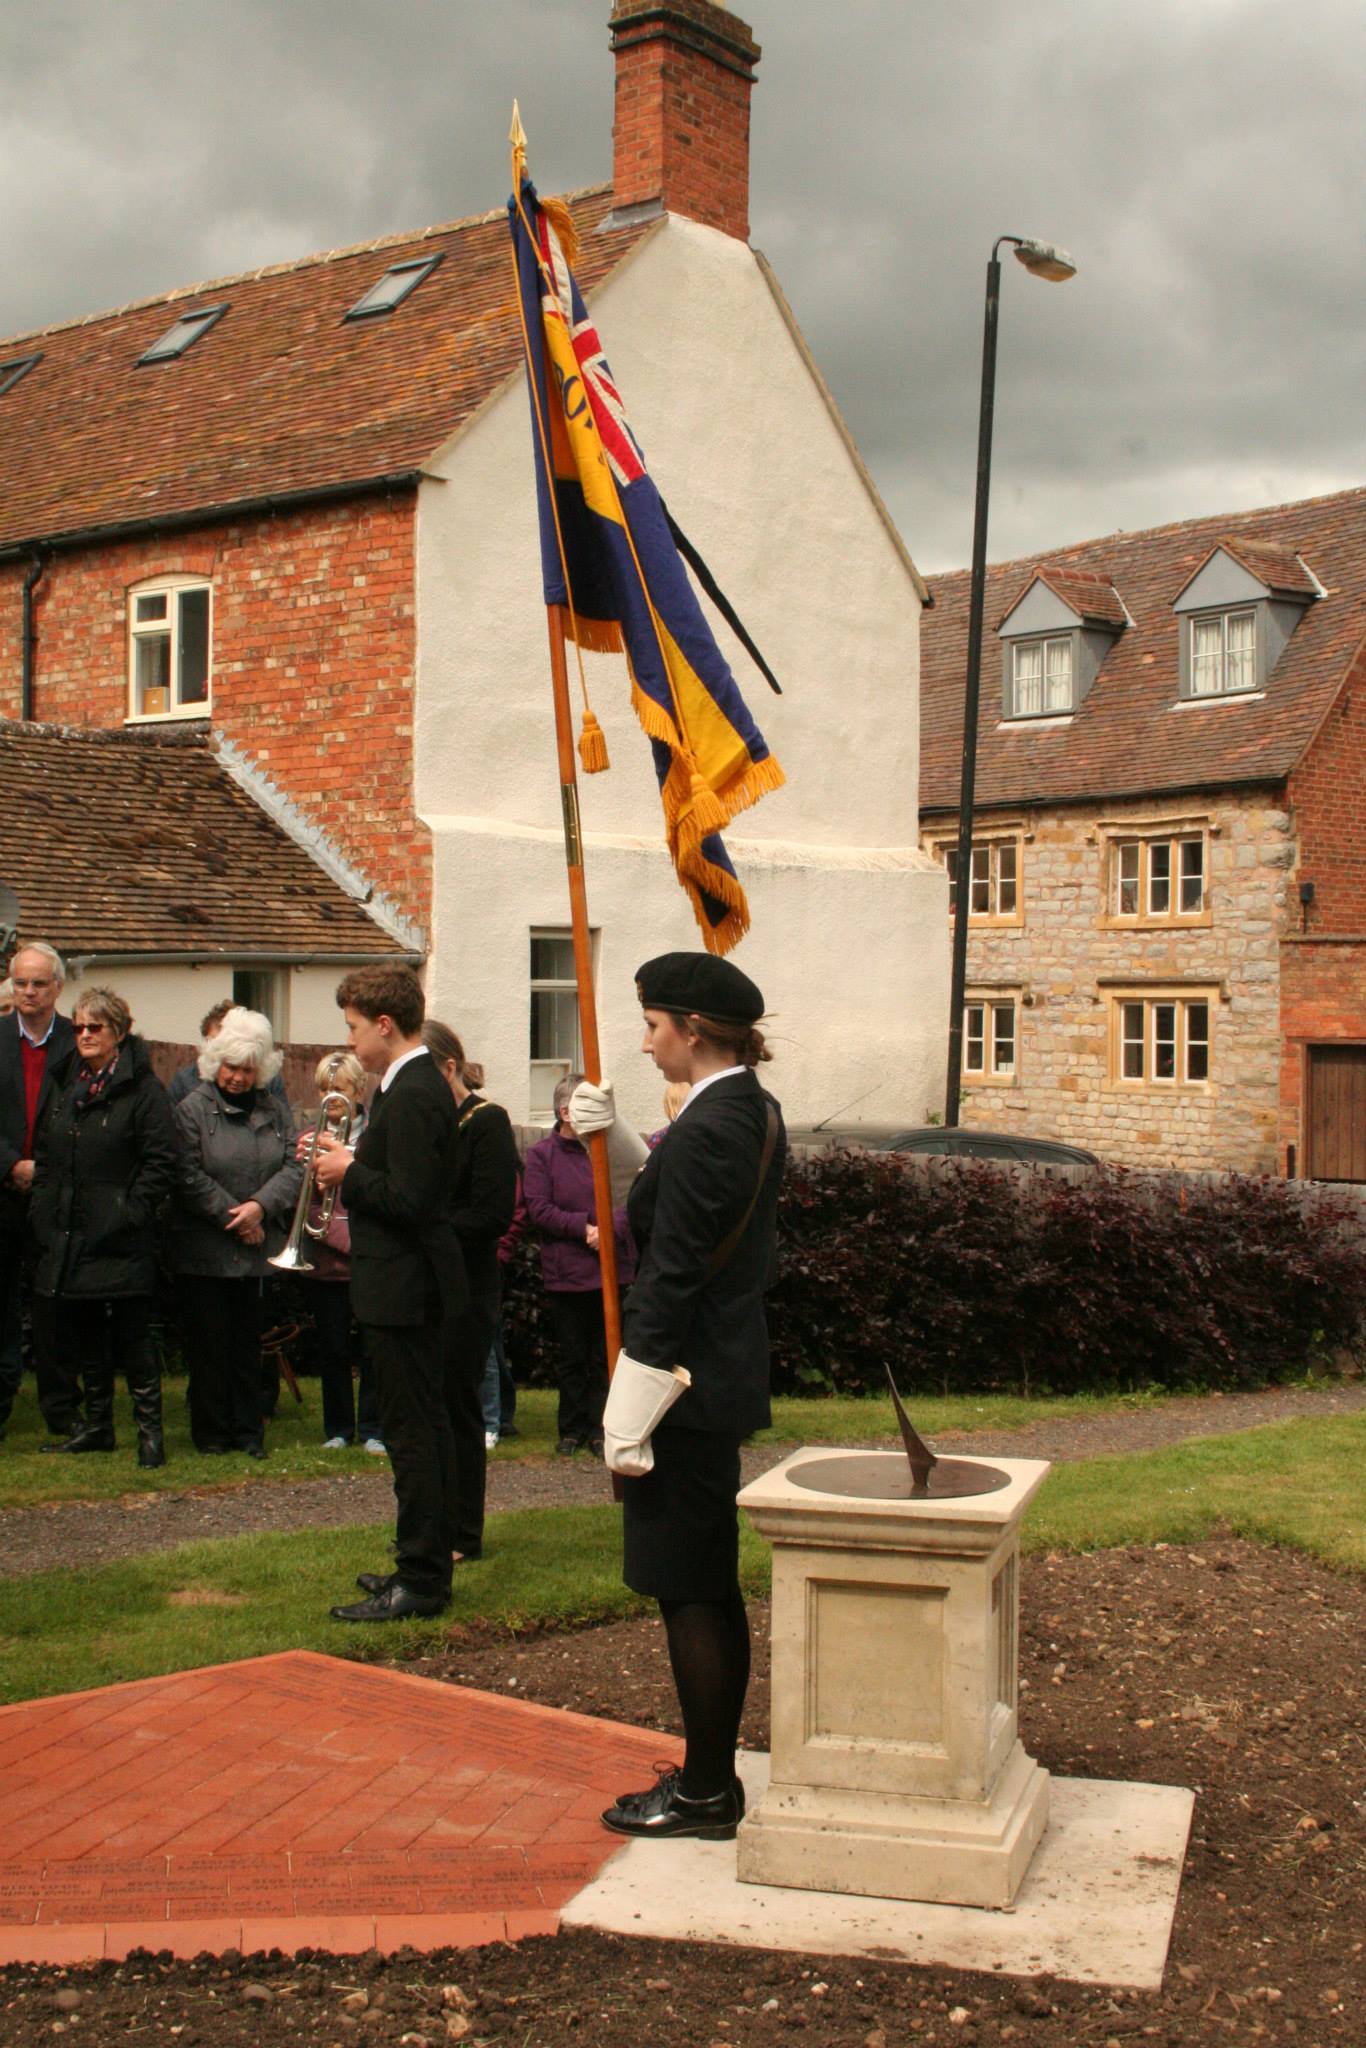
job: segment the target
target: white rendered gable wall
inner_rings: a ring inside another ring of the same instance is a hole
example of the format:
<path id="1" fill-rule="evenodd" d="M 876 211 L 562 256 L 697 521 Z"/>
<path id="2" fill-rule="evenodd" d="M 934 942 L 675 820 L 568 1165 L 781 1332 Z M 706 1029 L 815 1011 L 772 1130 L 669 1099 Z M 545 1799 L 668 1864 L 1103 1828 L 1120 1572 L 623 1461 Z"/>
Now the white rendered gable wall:
<path id="1" fill-rule="evenodd" d="M 730 236 L 670 217 L 596 294 L 592 308 L 654 478 L 772 665 L 786 694 L 776 698 L 723 626 L 718 631 L 750 707 L 790 779 L 726 834 L 750 898 L 753 928 L 735 956 L 766 992 L 778 1058 L 770 1073 L 791 1122 L 819 1119 L 869 1089 L 857 1117 L 917 1121 L 941 1100 L 948 978 L 944 875 L 917 847 L 919 595 L 750 250 Z M 526 1114 L 529 927 L 568 925 L 526 391 L 519 375 L 446 448 L 419 492 L 416 804 L 434 834 L 431 1008 L 458 1029 L 514 1118 Z M 700 943 L 691 913 L 668 865 L 649 749 L 630 708 L 622 658 L 584 656 L 591 698 L 610 745 L 612 772 L 580 779 L 591 922 L 599 931 L 599 1011 L 606 1067 L 617 1077 L 628 1114 L 646 1126 L 658 1123 L 659 1080 L 639 1055 L 633 969 L 653 952 Z"/>

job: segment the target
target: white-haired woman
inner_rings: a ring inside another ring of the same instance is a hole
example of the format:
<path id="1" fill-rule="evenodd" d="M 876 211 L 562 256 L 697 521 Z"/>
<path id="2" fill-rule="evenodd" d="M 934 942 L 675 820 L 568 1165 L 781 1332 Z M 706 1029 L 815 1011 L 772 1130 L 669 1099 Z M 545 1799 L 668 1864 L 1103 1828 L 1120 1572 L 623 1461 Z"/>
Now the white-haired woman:
<path id="1" fill-rule="evenodd" d="M 257 1458 L 265 1456 L 261 1395 L 262 1286 L 267 1257 L 282 1246 L 303 1180 L 289 1107 L 268 1089 L 283 1063 L 267 1019 L 259 1013 L 233 1007 L 199 1055 L 200 1082 L 174 1111 L 181 1145 L 180 1184 L 171 1255 L 179 1282 L 190 1391 L 191 1432 L 196 1448 L 207 1455 L 237 1449 Z"/>

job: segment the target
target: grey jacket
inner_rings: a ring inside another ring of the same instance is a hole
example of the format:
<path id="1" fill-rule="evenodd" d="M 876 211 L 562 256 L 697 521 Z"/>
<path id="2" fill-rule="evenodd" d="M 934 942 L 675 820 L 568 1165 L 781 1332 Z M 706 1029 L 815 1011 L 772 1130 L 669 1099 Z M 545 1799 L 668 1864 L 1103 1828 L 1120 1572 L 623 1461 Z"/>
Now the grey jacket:
<path id="1" fill-rule="evenodd" d="M 178 1189 L 172 1205 L 171 1262 L 177 1272 L 224 1278 L 246 1278 L 265 1274 L 267 1257 L 280 1249 L 288 1232 L 302 1181 L 303 1167 L 294 1157 L 295 1131 L 288 1105 L 260 1090 L 249 1112 L 231 1105 L 211 1082 L 202 1082 L 174 1110 L 180 1150 Z M 263 1208 L 267 1240 L 250 1247 L 223 1227 L 231 1209 L 250 1198 Z"/>

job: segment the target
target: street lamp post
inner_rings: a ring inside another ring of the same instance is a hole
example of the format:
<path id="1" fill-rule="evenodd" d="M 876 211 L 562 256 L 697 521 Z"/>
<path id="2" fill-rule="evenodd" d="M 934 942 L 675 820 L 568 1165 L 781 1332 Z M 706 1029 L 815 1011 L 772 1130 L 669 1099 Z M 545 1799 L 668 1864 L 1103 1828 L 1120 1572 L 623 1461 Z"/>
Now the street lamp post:
<path id="1" fill-rule="evenodd" d="M 981 390 L 960 791 L 955 904 L 952 939 L 950 1017 L 944 1125 L 952 1127 L 959 1123 L 963 1028 L 971 886 L 972 841 L 978 723 L 998 317 L 1001 269 L 997 253 L 1003 242 L 1013 245 L 1015 256 L 1031 274 L 1060 283 L 1075 275 L 1076 266 L 1063 250 L 1031 238 L 1003 235 L 994 244 L 987 272 Z"/>

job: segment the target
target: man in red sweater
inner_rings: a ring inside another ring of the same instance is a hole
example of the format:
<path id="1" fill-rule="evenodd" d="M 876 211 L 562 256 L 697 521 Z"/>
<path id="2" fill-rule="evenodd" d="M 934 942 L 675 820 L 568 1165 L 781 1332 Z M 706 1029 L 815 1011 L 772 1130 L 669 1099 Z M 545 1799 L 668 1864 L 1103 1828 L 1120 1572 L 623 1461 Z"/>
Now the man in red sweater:
<path id="1" fill-rule="evenodd" d="M 24 1266 L 30 1252 L 29 1209 L 35 1142 L 52 1097 L 65 1078 L 75 1053 L 71 1022 L 55 1009 L 66 979 L 60 955 L 46 942 L 30 941 L 20 946 L 9 963 L 15 1001 L 13 1014 L 0 1018 L 0 1436 L 8 1419 L 21 1378 L 20 1291 Z M 79 1388 L 75 1377 L 58 1360 L 52 1300 L 33 1300 L 33 1340 L 40 1406 L 53 1436 L 65 1436 L 79 1423 Z"/>

